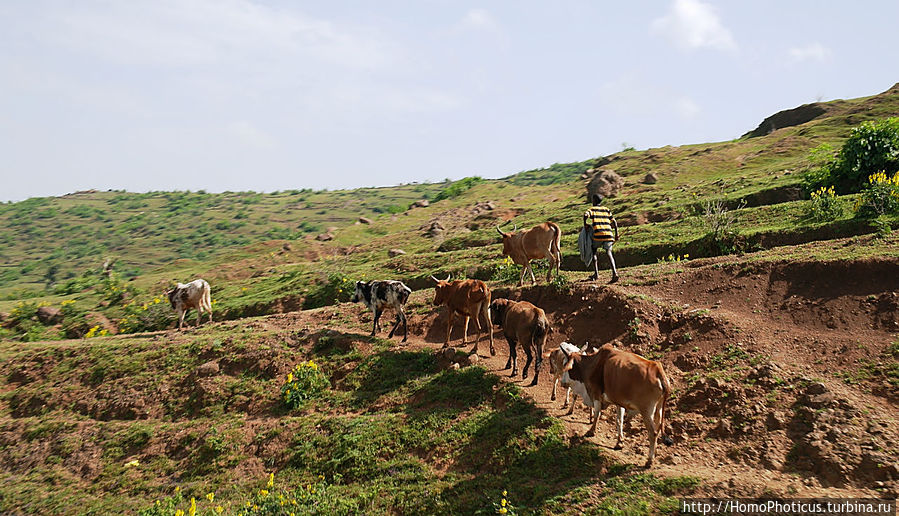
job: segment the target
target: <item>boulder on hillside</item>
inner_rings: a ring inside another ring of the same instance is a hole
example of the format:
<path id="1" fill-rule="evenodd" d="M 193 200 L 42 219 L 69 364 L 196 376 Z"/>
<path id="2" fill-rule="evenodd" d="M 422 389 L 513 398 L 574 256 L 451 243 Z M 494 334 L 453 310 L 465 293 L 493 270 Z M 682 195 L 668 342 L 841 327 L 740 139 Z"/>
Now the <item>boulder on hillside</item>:
<path id="1" fill-rule="evenodd" d="M 365 217 L 359 217 L 358 222 L 362 224 L 371 224 L 372 222 L 371 220 Z"/>
<path id="2" fill-rule="evenodd" d="M 315 239 L 319 241 L 330 241 L 334 238 L 332 234 L 330 233 L 323 233 L 316 236 Z"/>
<path id="3" fill-rule="evenodd" d="M 422 200 L 415 201 L 412 206 L 413 207 L 420 207 L 424 208 L 429 206 L 429 201 L 425 199 L 420 199 Z"/>
<path id="4" fill-rule="evenodd" d="M 52 325 L 60 323 L 63 319 L 63 315 L 60 309 L 48 306 L 39 307 L 36 314 L 39 321 L 45 325 Z"/>
<path id="5" fill-rule="evenodd" d="M 394 248 L 388 250 L 388 256 L 391 258 L 402 255 L 405 255 L 406 253 L 403 249 Z"/>
<path id="6" fill-rule="evenodd" d="M 651 172 L 647 174 L 643 178 L 642 182 L 645 184 L 656 184 L 658 181 L 658 176 L 655 172 Z"/>
<path id="7" fill-rule="evenodd" d="M 612 170 L 605 169 L 596 173 L 587 185 L 587 197 L 588 203 L 594 194 L 598 194 L 604 197 L 615 197 L 618 193 L 620 189 L 624 184 L 624 179 Z"/>

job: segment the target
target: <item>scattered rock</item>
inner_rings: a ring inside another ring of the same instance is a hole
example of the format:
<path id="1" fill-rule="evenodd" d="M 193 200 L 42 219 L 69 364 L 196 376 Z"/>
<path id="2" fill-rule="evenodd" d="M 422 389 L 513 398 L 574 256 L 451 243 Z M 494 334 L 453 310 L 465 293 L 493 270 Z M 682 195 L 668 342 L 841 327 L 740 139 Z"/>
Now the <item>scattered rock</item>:
<path id="1" fill-rule="evenodd" d="M 291 251 L 292 249 L 292 247 L 290 243 L 286 243 L 286 241 L 282 246 L 282 250 L 287 251 Z"/>
<path id="2" fill-rule="evenodd" d="M 786 420 L 783 414 L 777 411 L 770 411 L 767 415 L 765 424 L 768 431 L 779 430 L 785 428 Z"/>
<path id="3" fill-rule="evenodd" d="M 598 194 L 604 197 L 615 197 L 618 193 L 620 189 L 624 184 L 624 179 L 612 170 L 602 170 L 595 174 L 587 186 L 587 198 L 588 203 L 594 194 Z"/>
<path id="4" fill-rule="evenodd" d="M 213 376 L 219 373 L 220 369 L 219 365 L 217 361 L 210 361 L 199 366 L 196 371 L 197 375 L 202 377 L 209 376 Z"/>
<path id="5" fill-rule="evenodd" d="M 455 370 L 459 370 L 461 366 L 460 365 L 458 362 L 454 362 L 451 367 L 451 369 Z"/>
<path id="6" fill-rule="evenodd" d="M 423 208 L 429 206 L 429 201 L 425 199 L 420 199 L 422 200 L 415 201 L 412 205 L 412 207 L 419 207 Z"/>
<path id="7" fill-rule="evenodd" d="M 359 217 L 358 222 L 362 224 L 371 224 L 372 222 L 371 220 L 366 217 Z"/>
<path id="8" fill-rule="evenodd" d="M 404 255 L 407 253 L 403 250 L 398 248 L 388 249 L 388 256 L 391 258 L 402 255 Z"/>
<path id="9" fill-rule="evenodd" d="M 427 225 L 423 228 L 425 232 L 424 236 L 431 238 L 435 238 L 443 234 L 445 230 L 444 226 L 440 222 L 439 220 L 433 220 Z"/>
<path id="10" fill-rule="evenodd" d="M 727 418 L 721 418 L 718 423 L 714 430 L 715 434 L 721 437 L 728 437 L 733 435 L 733 430 L 732 426 L 730 422 Z"/>
<path id="11" fill-rule="evenodd" d="M 479 363 L 481 360 L 480 356 L 476 353 L 474 353 L 468 356 L 469 363 L 473 365 Z"/>
<path id="12" fill-rule="evenodd" d="M 63 315 L 60 309 L 58 308 L 46 306 L 38 308 L 36 315 L 39 321 L 46 325 L 51 325 L 60 323 L 63 319 Z"/>
<path id="13" fill-rule="evenodd" d="M 806 393 L 810 395 L 814 395 L 823 394 L 829 391 L 823 383 L 819 382 L 814 382 L 809 385 L 806 389 Z"/>
<path id="14" fill-rule="evenodd" d="M 334 238 L 332 234 L 330 233 L 323 233 L 316 236 L 316 240 L 321 241 L 330 241 Z"/>
<path id="15" fill-rule="evenodd" d="M 656 184 L 658 181 L 658 176 L 655 172 L 651 172 L 647 174 L 643 178 L 642 182 L 645 184 Z"/>

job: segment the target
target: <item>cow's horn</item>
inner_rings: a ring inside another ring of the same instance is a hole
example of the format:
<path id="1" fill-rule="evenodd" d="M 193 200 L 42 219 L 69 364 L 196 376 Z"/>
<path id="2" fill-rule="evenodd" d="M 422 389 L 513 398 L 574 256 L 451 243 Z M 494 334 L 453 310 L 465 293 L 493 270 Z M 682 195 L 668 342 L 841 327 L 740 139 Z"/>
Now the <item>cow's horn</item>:
<path id="1" fill-rule="evenodd" d="M 506 236 L 505 235 L 500 228 L 502 226 L 498 225 L 496 227 L 497 232 L 502 236 Z"/>
<path id="2" fill-rule="evenodd" d="M 517 224 L 514 224 L 513 222 L 513 232 L 517 231 Z"/>
<path id="3" fill-rule="evenodd" d="M 451 277 L 451 273 L 450 275 L 449 273 L 445 281 L 448 281 L 446 282 L 450 281 Z"/>
<path id="4" fill-rule="evenodd" d="M 563 354 L 565 356 L 566 360 L 570 357 L 570 354 L 564 347 L 560 346 L 560 350 Z"/>
<path id="5" fill-rule="evenodd" d="M 440 282 L 435 276 L 431 275 L 430 274 L 429 278 L 435 282 L 435 283 L 439 283 Z"/>

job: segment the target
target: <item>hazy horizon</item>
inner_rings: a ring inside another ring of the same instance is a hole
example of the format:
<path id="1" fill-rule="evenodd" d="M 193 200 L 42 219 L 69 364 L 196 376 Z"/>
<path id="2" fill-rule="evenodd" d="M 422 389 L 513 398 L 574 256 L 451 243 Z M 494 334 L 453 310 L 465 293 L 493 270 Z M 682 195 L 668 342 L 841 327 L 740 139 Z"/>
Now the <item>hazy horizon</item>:
<path id="1" fill-rule="evenodd" d="M 694 0 L 669 0 L 607 7 L 588 1 L 459 3 L 439 0 L 425 2 L 333 3 L 245 0 L 170 0 L 130 2 L 41 0 L 0 5 L 0 202 L 92 189 L 138 192 L 184 190 L 268 192 L 307 188 L 328 190 L 442 181 L 474 175 L 490 178 L 615 153 L 627 145 L 640 149 L 731 140 L 751 130 L 773 113 L 811 102 L 878 95 L 899 81 L 899 59 L 890 38 L 899 10 L 897 2 L 871 2 L 862 10 L 810 1 L 739 4 Z"/>

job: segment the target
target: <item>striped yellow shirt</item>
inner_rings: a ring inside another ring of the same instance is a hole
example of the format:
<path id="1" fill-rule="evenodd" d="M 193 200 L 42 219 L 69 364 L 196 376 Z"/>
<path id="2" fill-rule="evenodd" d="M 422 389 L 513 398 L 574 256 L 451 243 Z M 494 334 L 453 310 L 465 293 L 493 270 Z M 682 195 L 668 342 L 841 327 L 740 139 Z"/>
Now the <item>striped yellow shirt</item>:
<path id="1" fill-rule="evenodd" d="M 585 221 L 593 227 L 593 240 L 597 242 L 612 242 L 614 239 L 611 223 L 614 219 L 609 209 L 603 206 L 593 206 L 586 211 L 584 215 Z"/>

